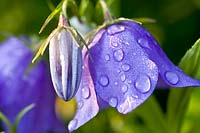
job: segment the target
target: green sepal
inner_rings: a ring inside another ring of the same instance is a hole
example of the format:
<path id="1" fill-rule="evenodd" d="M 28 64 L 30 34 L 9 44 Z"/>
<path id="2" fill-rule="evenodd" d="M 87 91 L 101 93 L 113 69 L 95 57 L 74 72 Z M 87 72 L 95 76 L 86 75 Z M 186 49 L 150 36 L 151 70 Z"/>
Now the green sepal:
<path id="1" fill-rule="evenodd" d="M 64 26 L 63 28 L 65 28 L 72 36 L 76 42 L 78 47 L 81 48 L 83 48 L 83 46 L 87 46 L 86 47 L 88 50 L 88 47 L 85 41 L 76 29 L 73 27 Z"/>
<path id="2" fill-rule="evenodd" d="M 52 31 L 50 35 L 49 35 L 47 39 L 45 39 L 43 43 L 41 45 L 38 51 L 34 57 L 32 61 L 33 64 L 39 56 L 42 55 L 43 55 L 43 54 L 47 47 L 50 41 L 54 35 L 60 31 L 62 27 L 59 27 L 59 26 L 54 30 Z"/>
<path id="3" fill-rule="evenodd" d="M 85 41 L 84 40 L 75 28 L 67 26 L 58 26 L 55 30 L 54 29 L 50 35 L 49 35 L 47 39 L 45 39 L 45 40 L 40 47 L 38 51 L 34 57 L 32 61 L 33 64 L 37 58 L 41 55 L 43 55 L 43 54 L 49 43 L 51 39 L 63 29 L 67 30 L 67 32 L 69 32 L 76 42 L 77 46 L 82 49 L 84 45 L 87 49 L 89 49 Z"/>
<path id="4" fill-rule="evenodd" d="M 130 19 L 124 18 L 117 18 L 119 19 L 114 19 L 110 21 L 105 22 L 101 25 L 96 28 L 90 32 L 85 36 L 85 40 L 87 40 L 88 44 L 89 45 L 94 38 L 98 32 L 107 27 L 110 25 L 116 24 L 124 21 L 128 21 L 140 24 L 141 26 L 142 23 L 138 21 Z"/>
<path id="5" fill-rule="evenodd" d="M 42 32 L 47 25 L 55 16 L 57 14 L 61 11 L 63 2 L 65 1 L 63 0 L 59 3 L 59 4 L 54 10 L 47 18 L 41 28 L 39 32 L 39 34 Z"/>
<path id="6" fill-rule="evenodd" d="M 140 17 L 142 18 L 132 18 L 132 20 L 139 22 L 142 24 L 150 24 L 148 23 L 152 24 L 150 23 L 156 23 L 156 20 L 152 18 L 144 17 Z"/>

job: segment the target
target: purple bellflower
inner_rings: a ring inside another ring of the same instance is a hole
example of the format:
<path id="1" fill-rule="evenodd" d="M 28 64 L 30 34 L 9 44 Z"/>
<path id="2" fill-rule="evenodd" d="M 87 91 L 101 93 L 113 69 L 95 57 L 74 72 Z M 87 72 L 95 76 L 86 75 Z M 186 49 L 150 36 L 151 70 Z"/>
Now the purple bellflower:
<path id="1" fill-rule="evenodd" d="M 0 66 L 0 110 L 10 121 L 12 123 L 14 122 L 15 118 L 20 111 L 29 105 L 33 103 L 35 104 L 35 107 L 22 117 L 17 128 L 17 133 L 45 133 L 50 131 L 55 132 L 64 132 L 65 130 L 63 123 L 60 122 L 56 116 L 54 108 L 55 104 L 56 96 L 53 90 L 53 84 L 52 86 L 50 75 L 47 70 L 45 63 L 41 61 L 28 72 L 27 73 L 27 69 L 31 62 L 33 56 L 31 50 L 25 46 L 23 42 L 16 38 L 11 38 L 3 42 L 0 46 L 0 54 L 1 52 L 0 61 L 1 59 Z M 6 132 L 8 131 L 7 127 L 4 124 L 3 128 Z"/>
<path id="2" fill-rule="evenodd" d="M 80 87 L 76 95 L 76 99 L 78 106 L 78 108 L 73 120 L 69 123 L 68 127 L 69 131 L 75 130 L 98 114 L 99 109 L 100 110 L 108 106 L 115 107 L 121 114 L 127 114 L 143 103 L 153 92 L 156 87 L 162 88 L 175 87 L 200 86 L 200 81 L 187 76 L 182 70 L 174 65 L 168 58 L 159 46 L 159 45 L 149 32 L 140 25 L 140 24 L 130 20 L 120 19 L 115 23 L 107 25 L 99 29 L 89 43 L 89 55 L 87 51 L 83 52 L 84 67 Z"/>

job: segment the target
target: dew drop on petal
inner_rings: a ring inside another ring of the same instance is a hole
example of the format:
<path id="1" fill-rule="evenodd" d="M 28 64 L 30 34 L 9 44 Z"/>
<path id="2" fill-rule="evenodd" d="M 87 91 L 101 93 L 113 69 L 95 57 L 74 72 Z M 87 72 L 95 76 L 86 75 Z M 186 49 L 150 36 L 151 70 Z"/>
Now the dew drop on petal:
<path id="1" fill-rule="evenodd" d="M 121 32 L 125 30 L 125 27 L 120 25 L 113 25 L 109 27 L 107 31 L 109 35 L 113 35 Z"/>
<path id="2" fill-rule="evenodd" d="M 124 74 L 123 73 L 120 77 L 122 82 L 124 82 L 126 79 L 126 75 Z"/>
<path id="3" fill-rule="evenodd" d="M 118 68 L 117 73 L 120 73 L 122 71 L 119 69 Z"/>
<path id="4" fill-rule="evenodd" d="M 110 106 L 115 107 L 117 106 L 117 102 L 118 104 L 117 98 L 112 97 L 111 99 L 110 97 L 109 104 Z"/>
<path id="5" fill-rule="evenodd" d="M 115 60 L 118 61 L 122 61 L 123 57 L 124 59 L 124 54 L 123 50 L 119 49 L 115 51 L 114 51 L 113 55 Z"/>
<path id="6" fill-rule="evenodd" d="M 78 102 L 78 108 L 81 109 L 83 107 L 84 103 L 82 100 Z"/>
<path id="7" fill-rule="evenodd" d="M 90 91 L 88 87 L 83 87 L 85 88 L 82 88 L 81 92 L 82 90 L 81 94 L 82 92 L 82 97 L 86 99 L 89 98 L 90 94 Z"/>
<path id="8" fill-rule="evenodd" d="M 114 42 L 110 44 L 114 47 L 118 47 L 118 43 Z"/>
<path id="9" fill-rule="evenodd" d="M 109 54 L 105 55 L 105 60 L 108 61 L 110 60 L 110 56 L 108 55 Z"/>
<path id="10" fill-rule="evenodd" d="M 108 86 L 109 82 L 109 78 L 105 75 L 104 75 L 102 76 L 101 76 L 99 81 L 100 85 L 104 87 Z"/>
<path id="11" fill-rule="evenodd" d="M 129 64 L 128 64 L 123 64 L 121 67 L 123 71 L 127 72 L 128 70 L 129 72 L 130 66 Z"/>
<path id="12" fill-rule="evenodd" d="M 172 84 L 177 84 L 179 80 L 179 78 L 177 74 L 173 72 L 169 72 L 171 71 L 167 72 L 166 72 L 165 76 L 168 82 L 170 82 Z"/>
<path id="13" fill-rule="evenodd" d="M 132 95 L 133 98 L 138 99 L 138 95 Z"/>
<path id="14" fill-rule="evenodd" d="M 137 90 L 143 93 L 145 93 L 149 91 L 151 87 L 151 83 L 149 77 L 146 75 L 142 74 L 138 76 L 135 82 L 135 86 Z"/>
<path id="15" fill-rule="evenodd" d="M 132 84 L 132 80 L 129 79 L 126 81 L 130 84 Z"/>
<path id="16" fill-rule="evenodd" d="M 121 89 L 123 93 L 126 93 L 128 90 L 128 86 L 125 84 L 124 84 Z"/>
<path id="17" fill-rule="evenodd" d="M 126 100 L 121 104 L 118 106 L 118 111 L 123 114 L 125 114 L 129 112 L 134 108 L 136 103 L 136 99 L 135 98 L 131 96 L 127 96 Z"/>
<path id="18" fill-rule="evenodd" d="M 143 47 L 149 48 L 149 45 L 147 40 L 143 38 L 139 38 L 141 39 L 138 39 L 138 43 Z"/>
<path id="19" fill-rule="evenodd" d="M 76 128 L 78 121 L 77 119 L 72 119 L 74 120 L 70 121 L 68 127 L 69 131 L 72 131 Z"/>

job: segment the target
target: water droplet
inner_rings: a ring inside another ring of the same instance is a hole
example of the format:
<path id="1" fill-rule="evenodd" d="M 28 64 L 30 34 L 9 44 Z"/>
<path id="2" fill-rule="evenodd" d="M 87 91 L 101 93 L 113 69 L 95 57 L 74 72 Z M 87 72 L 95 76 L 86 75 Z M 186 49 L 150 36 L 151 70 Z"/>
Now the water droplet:
<path id="1" fill-rule="evenodd" d="M 125 30 L 125 27 L 121 25 L 111 25 L 108 29 L 107 31 L 109 35 L 115 35 L 113 34 L 119 33 Z"/>
<path id="2" fill-rule="evenodd" d="M 121 77 L 120 77 L 122 82 L 124 82 L 126 79 L 126 75 L 124 74 L 122 74 Z"/>
<path id="3" fill-rule="evenodd" d="M 126 93 L 128 90 L 128 86 L 125 84 L 124 84 L 121 89 L 123 93 Z"/>
<path id="4" fill-rule="evenodd" d="M 83 107 L 84 103 L 82 100 L 78 102 L 78 108 L 81 109 Z"/>
<path id="5" fill-rule="evenodd" d="M 112 97 L 109 101 L 109 105 L 113 107 L 116 107 L 118 102 L 117 99 L 117 98 Z"/>
<path id="6" fill-rule="evenodd" d="M 122 71 L 119 69 L 118 68 L 117 73 L 120 73 Z"/>
<path id="7" fill-rule="evenodd" d="M 132 108 L 135 108 L 136 104 L 136 102 L 135 98 L 131 97 L 133 96 L 127 96 L 125 100 L 122 104 L 118 106 L 118 111 L 121 113 L 126 114 L 134 109 Z"/>
<path id="8" fill-rule="evenodd" d="M 87 99 L 90 95 L 90 91 L 88 87 L 84 87 L 84 89 L 83 87 L 81 91 L 83 92 L 81 92 L 83 97 L 83 98 Z"/>
<path id="9" fill-rule="evenodd" d="M 143 38 L 139 38 L 141 39 L 138 39 L 138 43 L 143 47 L 149 48 L 149 45 L 147 40 Z"/>
<path id="10" fill-rule="evenodd" d="M 109 54 L 105 55 L 105 60 L 108 61 L 110 60 L 110 56 L 108 55 Z"/>
<path id="11" fill-rule="evenodd" d="M 129 72 L 130 66 L 129 64 L 128 64 L 123 64 L 121 67 L 123 71 L 127 72 L 128 70 Z"/>
<path id="12" fill-rule="evenodd" d="M 123 50 L 119 49 L 115 51 L 114 52 L 114 59 L 117 61 L 121 61 L 123 59 L 124 55 Z"/>
<path id="13" fill-rule="evenodd" d="M 107 76 L 106 75 L 102 75 L 104 76 L 101 76 L 99 81 L 100 85 L 104 86 L 105 87 L 109 84 L 109 80 Z"/>
<path id="14" fill-rule="evenodd" d="M 138 95 L 134 95 L 136 94 L 132 95 L 133 98 L 138 99 Z"/>
<path id="15" fill-rule="evenodd" d="M 173 72 L 166 72 L 166 74 L 165 75 L 167 80 L 172 84 L 177 84 L 179 80 L 179 78 L 177 74 Z"/>
<path id="16" fill-rule="evenodd" d="M 132 84 L 132 80 L 129 79 L 126 81 L 130 84 Z"/>
<path id="17" fill-rule="evenodd" d="M 68 127 L 69 131 L 71 131 L 75 130 L 76 126 L 77 126 L 78 120 L 76 119 L 72 119 L 74 120 L 70 121 Z"/>
<path id="18" fill-rule="evenodd" d="M 137 90 L 143 93 L 145 93 L 149 91 L 151 87 L 151 83 L 149 77 L 147 75 L 141 74 L 143 75 L 139 75 L 136 80 L 135 82 L 135 86 Z"/>
<path id="19" fill-rule="evenodd" d="M 111 43 L 112 46 L 117 47 L 118 45 L 118 43 L 114 42 L 116 43 Z"/>

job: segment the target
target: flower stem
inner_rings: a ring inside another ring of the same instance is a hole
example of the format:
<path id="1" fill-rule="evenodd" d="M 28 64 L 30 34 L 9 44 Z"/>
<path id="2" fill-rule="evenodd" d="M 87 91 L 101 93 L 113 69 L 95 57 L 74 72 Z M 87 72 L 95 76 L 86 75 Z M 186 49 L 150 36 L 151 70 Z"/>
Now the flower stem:
<path id="1" fill-rule="evenodd" d="M 101 6 L 103 11 L 104 19 L 105 22 L 112 21 L 113 19 L 109 9 L 105 1 L 103 0 L 99 0 Z"/>
<path id="2" fill-rule="evenodd" d="M 12 124 L 10 122 L 2 112 L 0 112 L 0 120 L 2 120 L 6 125 L 10 131 L 11 133 L 12 131 Z"/>
<path id="3" fill-rule="evenodd" d="M 68 0 L 64 0 L 62 7 L 62 13 L 65 17 L 67 20 L 67 6 Z"/>

